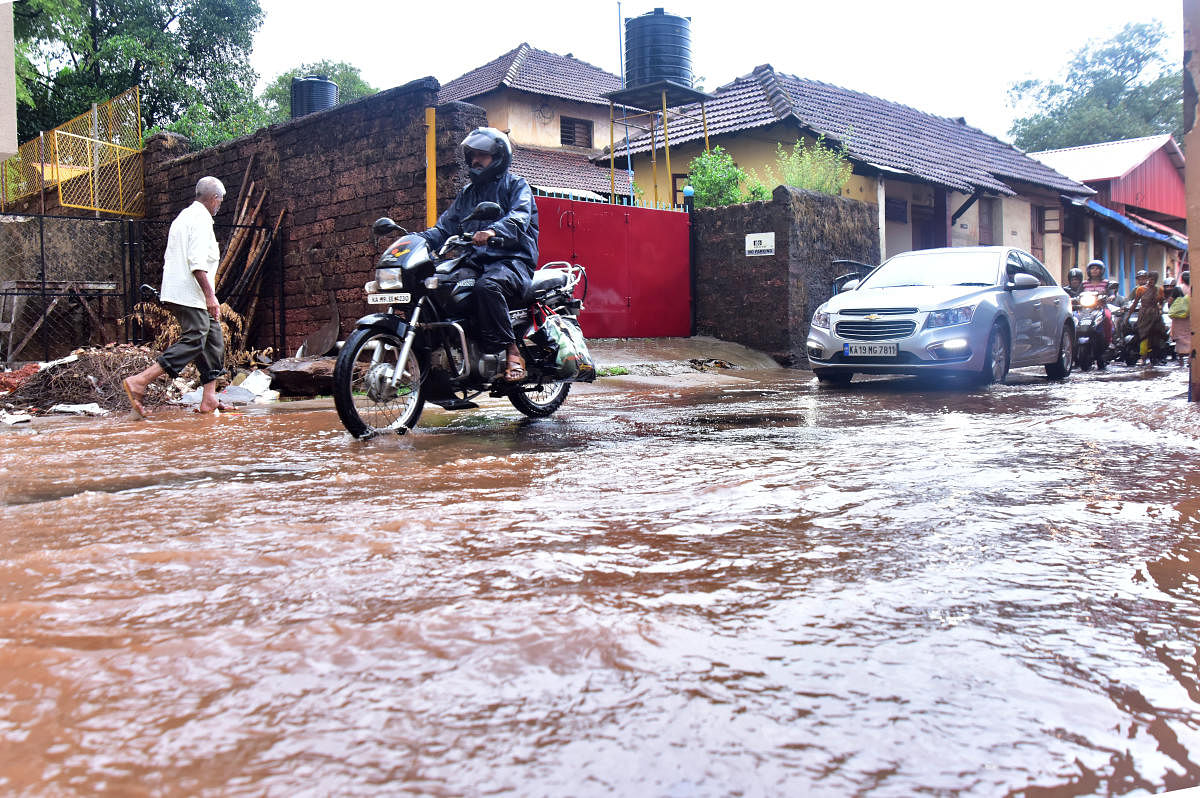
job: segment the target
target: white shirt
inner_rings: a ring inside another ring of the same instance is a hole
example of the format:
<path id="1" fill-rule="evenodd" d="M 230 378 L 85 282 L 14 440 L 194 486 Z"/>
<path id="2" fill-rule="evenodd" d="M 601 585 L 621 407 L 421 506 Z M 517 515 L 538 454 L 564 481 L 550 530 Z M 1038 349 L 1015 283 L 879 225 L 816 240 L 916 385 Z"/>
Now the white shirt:
<path id="1" fill-rule="evenodd" d="M 192 272 L 202 270 L 208 274 L 210 282 L 219 263 L 219 251 L 213 228 L 213 217 L 201 202 L 195 201 L 177 216 L 170 226 L 165 254 L 160 300 L 188 307 L 207 308 L 205 296 Z"/>

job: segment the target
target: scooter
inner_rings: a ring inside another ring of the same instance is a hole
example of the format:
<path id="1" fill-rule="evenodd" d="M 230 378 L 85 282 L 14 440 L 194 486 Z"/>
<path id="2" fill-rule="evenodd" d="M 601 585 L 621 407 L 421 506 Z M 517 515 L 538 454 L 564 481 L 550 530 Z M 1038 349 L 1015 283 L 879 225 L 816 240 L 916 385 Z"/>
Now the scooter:
<path id="1" fill-rule="evenodd" d="M 1106 369 L 1106 347 L 1103 328 L 1106 303 L 1101 295 L 1091 291 L 1084 291 L 1072 299 L 1072 307 L 1075 323 L 1075 360 L 1081 371 L 1089 371 L 1094 363 L 1099 370 Z"/>

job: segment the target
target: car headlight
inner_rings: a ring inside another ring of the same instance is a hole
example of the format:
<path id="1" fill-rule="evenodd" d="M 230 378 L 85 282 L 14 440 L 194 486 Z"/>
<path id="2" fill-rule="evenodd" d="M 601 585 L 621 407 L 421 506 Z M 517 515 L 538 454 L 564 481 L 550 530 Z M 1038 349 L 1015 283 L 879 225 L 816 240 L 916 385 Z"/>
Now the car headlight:
<path id="1" fill-rule="evenodd" d="M 376 270 L 376 280 L 381 290 L 390 290 L 402 287 L 401 268 L 381 268 Z"/>
<path id="2" fill-rule="evenodd" d="M 830 326 L 830 314 L 825 310 L 824 305 L 815 311 L 811 324 L 812 327 L 829 330 Z"/>
<path id="3" fill-rule="evenodd" d="M 975 306 L 965 306 L 946 310 L 932 311 L 927 317 L 924 324 L 924 329 L 931 329 L 966 324 L 972 322 Z"/>

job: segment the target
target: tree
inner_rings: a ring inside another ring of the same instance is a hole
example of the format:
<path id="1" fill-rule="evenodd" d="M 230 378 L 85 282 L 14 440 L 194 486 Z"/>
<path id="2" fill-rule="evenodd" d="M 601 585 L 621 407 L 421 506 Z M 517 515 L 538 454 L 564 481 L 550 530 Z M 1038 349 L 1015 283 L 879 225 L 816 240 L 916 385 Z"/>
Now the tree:
<path id="1" fill-rule="evenodd" d="M 19 136 L 23 141 L 87 111 L 93 102 L 103 102 L 133 86 L 140 85 L 142 120 L 147 128 L 170 124 L 199 105 L 218 120 L 232 119 L 244 111 L 256 77 L 248 62 L 254 35 L 263 19 L 258 0 L 15 0 L 14 11 Z"/>
<path id="2" fill-rule="evenodd" d="M 1182 137 L 1182 70 L 1175 68 L 1162 47 L 1165 34 L 1162 24 L 1156 21 L 1151 23 L 1130 23 L 1111 39 L 1099 45 L 1089 43 L 1075 54 L 1062 81 L 1028 80 L 1014 84 L 1009 91 L 1013 106 L 1029 103 L 1037 109 L 1034 113 L 1016 120 L 1009 132 L 1017 146 L 1027 151 L 1054 149 L 1166 133 Z"/>
<path id="3" fill-rule="evenodd" d="M 363 80 L 358 68 L 344 62 L 321 61 L 303 64 L 276 77 L 264 90 L 259 97 L 270 124 L 286 121 L 290 116 L 291 79 L 315 75 L 323 77 L 336 83 L 339 88 L 339 104 L 352 101 L 374 94 L 377 90 Z"/>
<path id="4" fill-rule="evenodd" d="M 760 180 L 757 174 L 751 170 L 751 185 L 756 182 L 773 185 L 781 184 L 838 196 L 851 177 L 853 171 L 844 142 L 838 150 L 828 146 L 823 134 L 809 145 L 803 138 L 797 140 L 789 151 L 777 142 L 775 167 L 779 177 L 769 164 L 764 168 L 765 178 Z"/>

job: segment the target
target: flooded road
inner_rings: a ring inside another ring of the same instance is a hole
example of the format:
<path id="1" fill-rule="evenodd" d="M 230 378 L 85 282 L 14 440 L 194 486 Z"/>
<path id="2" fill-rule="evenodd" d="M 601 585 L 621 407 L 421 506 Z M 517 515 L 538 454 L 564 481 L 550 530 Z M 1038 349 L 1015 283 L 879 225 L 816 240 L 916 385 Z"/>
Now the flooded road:
<path id="1" fill-rule="evenodd" d="M 743 372 L 719 385 L 608 380 L 572 395 L 556 417 L 529 424 L 505 404 L 453 415 L 427 411 L 416 435 L 363 443 L 345 436 L 332 409 L 284 405 L 206 419 L 169 413 L 150 423 L 72 421 L 0 435 L 0 793 L 8 795 L 872 795 L 1135 795 L 1200 784 L 1200 407 L 1186 405 L 1183 370 L 1115 368 L 1053 384 L 1024 371 L 988 392 L 890 379 L 821 390 L 806 372 Z"/>

